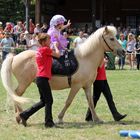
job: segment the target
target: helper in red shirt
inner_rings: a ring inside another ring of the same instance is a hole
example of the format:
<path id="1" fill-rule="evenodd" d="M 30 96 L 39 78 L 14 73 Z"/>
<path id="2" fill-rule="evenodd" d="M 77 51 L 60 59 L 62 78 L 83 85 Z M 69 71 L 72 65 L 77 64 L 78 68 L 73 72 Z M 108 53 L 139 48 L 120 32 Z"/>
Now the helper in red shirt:
<path id="1" fill-rule="evenodd" d="M 52 113 L 52 109 L 53 99 L 51 89 L 49 83 L 50 82 L 48 82 L 52 75 L 51 74 L 52 60 L 52 56 L 56 57 L 60 57 L 60 54 L 58 49 L 57 46 L 54 45 L 55 50 L 50 49 L 50 36 L 44 33 L 42 33 L 38 35 L 38 40 L 41 45 L 41 47 L 39 47 L 36 53 L 36 57 L 37 69 L 38 69 L 37 73 L 37 77 L 36 81 L 37 85 L 40 95 L 40 101 L 32 106 L 32 107 L 26 110 L 21 113 L 20 112 L 20 117 L 24 126 L 27 126 L 27 124 L 26 122 L 29 117 L 40 109 L 45 106 L 45 127 L 52 127 L 55 125 L 53 121 Z"/>
<path id="2" fill-rule="evenodd" d="M 117 110 L 117 109 L 113 100 L 113 97 L 109 86 L 107 81 L 105 68 L 105 64 L 104 61 L 106 60 L 104 60 L 102 65 L 100 65 L 102 66 L 98 68 L 97 72 L 97 76 L 95 82 L 93 84 L 93 95 L 94 107 L 96 107 L 96 105 L 100 97 L 100 96 L 102 92 L 105 97 L 108 104 L 110 110 L 115 121 L 119 121 L 127 116 L 126 114 L 124 115 L 120 114 Z M 92 117 L 89 107 L 88 109 L 85 120 L 88 121 L 92 121 Z"/>

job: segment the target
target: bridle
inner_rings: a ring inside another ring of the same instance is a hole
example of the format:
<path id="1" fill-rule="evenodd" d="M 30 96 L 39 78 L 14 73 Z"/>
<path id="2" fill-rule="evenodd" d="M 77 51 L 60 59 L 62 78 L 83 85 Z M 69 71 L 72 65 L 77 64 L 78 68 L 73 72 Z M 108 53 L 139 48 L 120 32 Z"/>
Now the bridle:
<path id="1" fill-rule="evenodd" d="M 108 44 L 105 39 L 103 35 L 102 36 L 102 37 L 105 43 L 112 52 L 113 52 L 113 50 Z"/>

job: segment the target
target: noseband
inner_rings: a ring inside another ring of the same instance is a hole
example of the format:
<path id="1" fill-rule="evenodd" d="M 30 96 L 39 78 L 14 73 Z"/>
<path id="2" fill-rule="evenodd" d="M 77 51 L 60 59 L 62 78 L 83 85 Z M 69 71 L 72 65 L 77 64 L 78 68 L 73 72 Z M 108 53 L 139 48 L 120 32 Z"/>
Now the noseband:
<path id="1" fill-rule="evenodd" d="M 102 36 L 102 37 L 105 43 L 112 52 L 113 52 L 113 50 L 108 44 L 105 39 L 103 35 Z"/>

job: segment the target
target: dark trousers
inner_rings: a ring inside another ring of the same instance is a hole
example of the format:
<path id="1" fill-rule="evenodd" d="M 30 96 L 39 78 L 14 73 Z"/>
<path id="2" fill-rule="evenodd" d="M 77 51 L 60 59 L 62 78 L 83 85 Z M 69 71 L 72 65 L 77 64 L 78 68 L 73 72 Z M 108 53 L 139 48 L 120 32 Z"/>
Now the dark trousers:
<path id="1" fill-rule="evenodd" d="M 27 120 L 29 117 L 40 109 L 45 106 L 45 125 L 47 122 L 51 122 L 53 121 L 52 114 L 52 109 L 53 99 L 51 90 L 48 80 L 50 79 L 42 77 L 37 77 L 36 82 L 39 90 L 40 96 L 40 101 L 32 106 L 32 107 L 22 112 L 21 115 L 23 118 Z"/>
<path id="2" fill-rule="evenodd" d="M 2 52 L 2 60 L 4 60 L 5 59 L 7 54 L 9 54 L 9 52 L 3 51 Z"/>
<path id="3" fill-rule="evenodd" d="M 136 54 L 137 64 L 137 68 L 139 71 L 140 63 L 140 54 Z"/>
<path id="4" fill-rule="evenodd" d="M 114 118 L 115 118 L 119 115 L 120 115 L 117 110 L 115 104 L 113 100 L 113 97 L 109 86 L 107 80 L 95 80 L 94 84 L 93 85 L 93 95 L 94 107 L 96 107 L 96 105 L 100 97 L 100 96 L 102 92 L 105 97 L 108 104 L 110 110 Z M 89 108 L 88 107 L 87 115 L 86 113 L 86 118 L 92 118 L 92 115 Z"/>

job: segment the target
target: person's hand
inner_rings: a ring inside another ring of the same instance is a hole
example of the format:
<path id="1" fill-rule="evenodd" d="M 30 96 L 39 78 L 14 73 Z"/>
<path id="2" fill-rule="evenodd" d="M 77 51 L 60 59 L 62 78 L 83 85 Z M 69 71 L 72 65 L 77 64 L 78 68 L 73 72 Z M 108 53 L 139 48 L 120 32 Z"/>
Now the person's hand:
<path id="1" fill-rule="evenodd" d="M 68 28 L 71 24 L 70 20 L 68 20 L 67 25 Z"/>

